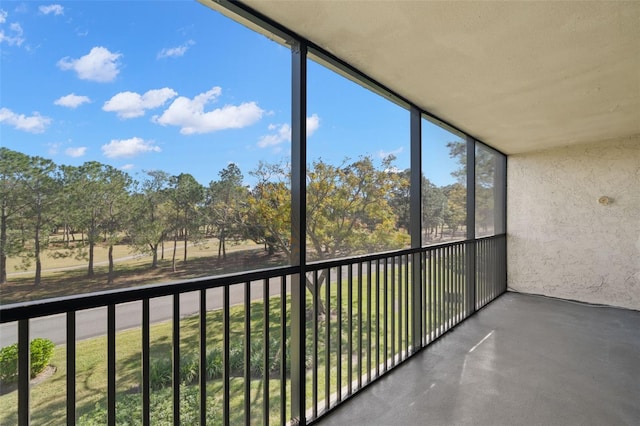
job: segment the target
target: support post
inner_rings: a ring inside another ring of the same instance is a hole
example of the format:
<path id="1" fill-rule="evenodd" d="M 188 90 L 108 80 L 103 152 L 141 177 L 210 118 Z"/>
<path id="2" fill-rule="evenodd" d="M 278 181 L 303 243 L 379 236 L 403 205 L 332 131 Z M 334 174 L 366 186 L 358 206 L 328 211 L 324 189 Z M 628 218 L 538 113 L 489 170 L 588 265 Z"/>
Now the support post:
<path id="1" fill-rule="evenodd" d="M 306 425 L 305 413 L 306 409 L 305 391 L 306 387 L 305 378 L 305 350 L 306 272 L 305 268 L 306 264 L 306 102 L 307 68 L 307 46 L 301 42 L 295 42 L 292 47 L 292 126 L 291 165 L 291 264 L 299 266 L 299 274 L 293 276 L 291 288 L 292 305 L 291 310 L 291 398 L 291 425 Z"/>
<path id="2" fill-rule="evenodd" d="M 422 119 L 420 110 L 412 105 L 410 112 L 410 225 L 411 248 L 420 248 L 422 245 L 422 177 L 421 155 L 422 150 L 421 131 L 421 121 Z M 421 270 L 421 254 L 418 252 L 411 255 L 412 308 L 412 352 L 416 352 L 422 345 L 422 311 L 424 307 L 422 305 L 422 292 L 423 284 L 421 279 L 422 275 Z"/>
<path id="3" fill-rule="evenodd" d="M 468 315 L 472 314 L 476 309 L 476 258 L 475 225 L 475 188 L 476 184 L 475 167 L 475 149 L 476 141 L 472 138 L 467 136 L 466 147 L 466 175 L 467 179 L 466 184 L 467 188 L 466 193 L 466 205 L 467 209 L 466 226 L 466 237 L 467 241 L 466 248 L 466 282 L 468 297 L 468 304 L 469 310 Z"/>

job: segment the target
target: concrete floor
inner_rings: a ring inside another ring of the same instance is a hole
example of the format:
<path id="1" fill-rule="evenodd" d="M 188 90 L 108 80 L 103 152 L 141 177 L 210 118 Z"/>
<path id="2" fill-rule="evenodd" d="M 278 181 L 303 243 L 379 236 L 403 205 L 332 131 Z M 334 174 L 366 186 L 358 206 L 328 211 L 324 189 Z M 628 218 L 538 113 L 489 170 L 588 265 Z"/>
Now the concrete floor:
<path id="1" fill-rule="evenodd" d="M 561 300 L 514 293 L 507 293 L 394 371 L 357 395 L 317 423 L 322 426 L 339 425 L 640 425 L 640 312 L 606 307 L 597 307 Z"/>

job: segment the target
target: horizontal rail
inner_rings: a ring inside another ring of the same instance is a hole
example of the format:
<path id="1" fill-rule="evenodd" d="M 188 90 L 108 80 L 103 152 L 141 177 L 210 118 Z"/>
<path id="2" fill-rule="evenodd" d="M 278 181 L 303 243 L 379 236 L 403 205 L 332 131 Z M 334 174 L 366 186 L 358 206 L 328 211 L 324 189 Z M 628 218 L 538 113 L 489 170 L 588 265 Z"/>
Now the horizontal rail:
<path id="1" fill-rule="evenodd" d="M 303 423 L 314 422 L 407 360 L 419 350 L 430 344 L 506 290 L 506 235 L 499 235 L 418 248 L 314 262 L 303 267 L 293 266 L 109 291 L 2 306 L 0 312 L 2 323 L 17 321 L 20 326 L 19 341 L 18 424 L 29 424 L 31 411 L 28 379 L 29 319 L 66 312 L 68 369 L 66 411 L 69 424 L 74 424 L 76 412 L 76 341 L 76 312 L 89 308 L 108 307 L 106 343 L 107 376 L 105 408 L 107 424 L 115 424 L 119 392 L 117 386 L 117 309 L 119 304 L 136 301 L 141 303 L 140 370 L 139 386 L 142 424 L 151 424 L 153 413 L 150 368 L 159 361 L 151 358 L 150 301 L 158 297 L 172 296 L 170 383 L 163 385 L 170 389 L 173 422 L 180 422 L 183 393 L 190 389 L 181 385 L 198 386 L 199 421 L 206 423 L 212 409 L 224 423 L 273 423 L 272 415 L 280 416 L 279 425 L 287 424 L 292 385 L 289 373 L 293 368 L 287 354 L 303 363 L 298 367 L 305 376 L 307 397 L 303 413 Z M 305 336 L 303 348 L 292 347 L 289 340 L 292 324 L 288 285 L 305 270 L 305 287 L 312 291 L 307 296 L 307 311 L 300 320 Z M 181 340 L 180 296 L 188 292 L 199 292 L 198 342 L 186 348 Z M 221 341 L 215 348 L 207 348 L 208 324 L 213 328 L 218 324 Z M 217 403 L 206 393 L 211 379 L 219 382 L 221 402 Z M 194 354 L 198 364 L 196 376 L 188 376 L 192 370 L 183 371 L 182 367 Z M 220 308 L 207 307 L 208 291 L 220 293 Z M 218 356 L 222 363 L 219 369 L 209 375 L 209 365 Z M 240 290 L 242 302 L 230 302 L 231 289 Z M 208 315 L 218 315 L 219 319 L 209 323 Z M 280 292 L 271 294 L 270 287 Z"/>
<path id="2" fill-rule="evenodd" d="M 145 285 L 123 289 L 110 290 L 3 305 L 0 305 L 0 323 L 5 323 L 75 311 L 141 300 L 146 299 L 208 289 L 217 288 L 247 282 L 298 274 L 302 270 L 298 265 L 258 270 L 245 273 L 236 273 L 157 284 Z M 391 257 L 418 253 L 435 251 L 441 248 L 452 246 L 467 242 L 476 242 L 495 239 L 505 235 L 497 235 L 470 240 L 463 240 L 430 246 L 342 258 L 325 261 L 312 262 L 306 265 L 306 271 L 310 272 L 352 264 L 371 262 Z"/>

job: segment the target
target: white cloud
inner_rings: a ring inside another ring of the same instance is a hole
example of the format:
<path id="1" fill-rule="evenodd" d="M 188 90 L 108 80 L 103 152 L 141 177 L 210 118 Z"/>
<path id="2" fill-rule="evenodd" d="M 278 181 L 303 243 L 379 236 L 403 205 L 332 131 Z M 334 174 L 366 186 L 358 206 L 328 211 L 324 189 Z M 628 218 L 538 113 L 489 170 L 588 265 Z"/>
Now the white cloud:
<path id="1" fill-rule="evenodd" d="M 162 115 L 153 117 L 152 121 L 164 126 L 169 125 L 179 126 L 183 135 L 209 133 L 221 130 L 235 128 L 242 128 L 253 124 L 262 118 L 264 111 L 254 102 L 243 103 L 239 105 L 228 105 L 209 111 L 204 110 L 205 106 L 219 97 L 222 91 L 220 87 L 215 87 L 210 90 L 200 94 L 191 99 L 182 96 L 175 99 L 169 107 Z"/>
<path id="2" fill-rule="evenodd" d="M 134 137 L 126 140 L 112 140 L 107 144 L 103 145 L 101 148 L 104 155 L 109 158 L 132 157 L 145 152 L 161 152 L 160 146 L 154 145 L 153 141 L 146 141 L 138 137 Z"/>
<path id="3" fill-rule="evenodd" d="M 320 125 L 320 119 L 317 114 L 313 114 L 312 116 L 306 118 L 306 133 L 307 137 L 311 137 L 319 127 Z"/>
<path id="4" fill-rule="evenodd" d="M 133 164 L 126 164 L 122 166 L 119 168 L 122 170 L 130 170 L 134 168 L 136 166 Z"/>
<path id="5" fill-rule="evenodd" d="M 75 158 L 84 156 L 88 148 L 84 147 L 70 147 L 65 150 L 65 154 L 71 157 Z"/>
<path id="6" fill-rule="evenodd" d="M 186 43 L 180 46 L 171 48 L 164 48 L 157 54 L 157 58 L 159 59 L 171 57 L 179 57 L 183 56 L 190 47 L 196 43 L 192 40 L 188 40 Z"/>
<path id="7" fill-rule="evenodd" d="M 0 10 L 0 24 L 5 23 L 7 18 L 8 14 L 5 10 L 1 9 Z"/>
<path id="8" fill-rule="evenodd" d="M 57 64 L 60 69 L 65 70 L 74 70 L 77 74 L 78 78 L 85 80 L 100 82 L 109 82 L 114 80 L 120 71 L 119 69 L 120 65 L 119 60 L 122 55 L 119 53 L 114 53 L 103 47 L 93 47 L 89 53 L 77 59 L 73 59 L 66 57 L 59 60 Z"/>
<path id="9" fill-rule="evenodd" d="M 134 92 L 121 92 L 113 96 L 110 100 L 106 101 L 102 109 L 108 112 L 116 112 L 119 117 L 124 119 L 138 117 L 144 115 L 145 110 L 159 107 L 163 105 L 170 99 L 174 98 L 178 93 L 167 87 L 160 89 L 150 90 L 142 95 Z"/>
<path id="10" fill-rule="evenodd" d="M 278 145 L 284 142 L 290 142 L 291 138 L 291 127 L 287 124 L 283 124 L 278 126 L 274 125 L 270 125 L 269 128 L 270 131 L 276 130 L 276 132 L 268 135 L 263 136 L 259 139 L 258 143 L 258 147 L 265 148 L 265 147 L 274 146 Z"/>
<path id="11" fill-rule="evenodd" d="M 16 22 L 9 24 L 9 34 L 5 33 L 4 29 L 0 30 L 0 43 L 6 43 L 10 46 L 21 46 L 25 40 L 23 37 L 24 32 L 20 24 Z M 0 11 L 0 19 L 1 23 L 6 22 L 7 13 L 4 11 Z"/>
<path id="12" fill-rule="evenodd" d="M 85 103 L 89 103 L 92 101 L 86 96 L 80 96 L 73 93 L 63 96 L 53 102 L 55 105 L 62 106 L 74 109 L 81 105 Z"/>
<path id="13" fill-rule="evenodd" d="M 45 6 L 43 5 L 39 6 L 39 11 L 44 14 L 47 15 L 52 13 L 57 16 L 58 15 L 63 15 L 64 13 L 64 9 L 62 5 L 57 4 L 53 4 L 51 5 Z"/>
<path id="14" fill-rule="evenodd" d="M 52 119 L 48 117 L 40 115 L 38 112 L 34 112 L 32 116 L 26 116 L 23 114 L 17 114 L 7 108 L 0 108 L 0 123 L 5 123 L 14 127 L 17 129 L 32 133 L 43 133 L 48 125 L 52 123 Z"/>
<path id="15" fill-rule="evenodd" d="M 274 133 L 260 137 L 257 145 L 261 148 L 278 145 L 282 143 L 291 141 L 291 129 L 289 124 L 276 125 L 272 124 L 267 128 Z M 319 127 L 320 123 L 320 119 L 317 114 L 314 114 L 306 119 L 306 131 L 307 137 L 311 137 Z"/>

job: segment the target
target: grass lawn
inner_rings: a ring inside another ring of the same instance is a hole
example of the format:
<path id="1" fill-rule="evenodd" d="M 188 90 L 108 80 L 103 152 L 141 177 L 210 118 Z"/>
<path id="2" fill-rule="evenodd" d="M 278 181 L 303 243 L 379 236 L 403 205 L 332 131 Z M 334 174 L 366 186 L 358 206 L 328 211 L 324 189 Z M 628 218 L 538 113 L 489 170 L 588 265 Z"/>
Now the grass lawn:
<path id="1" fill-rule="evenodd" d="M 172 271 L 170 254 L 159 262 L 158 268 L 150 268 L 150 257 L 127 259 L 115 265 L 115 278 L 113 284 L 107 285 L 107 265 L 95 266 L 95 276 L 87 277 L 86 268 L 58 271 L 44 271 L 41 285 L 33 286 L 33 275 L 9 275 L 9 282 L 0 286 L 0 304 L 6 304 L 106 290 L 127 288 L 147 284 L 151 284 L 231 273 L 282 265 L 286 263 L 282 255 L 268 255 L 261 246 L 249 245 L 239 245 L 228 251 L 226 259 L 218 259 L 217 250 L 205 249 L 204 246 L 190 247 L 188 262 L 177 261 L 177 271 Z"/>

